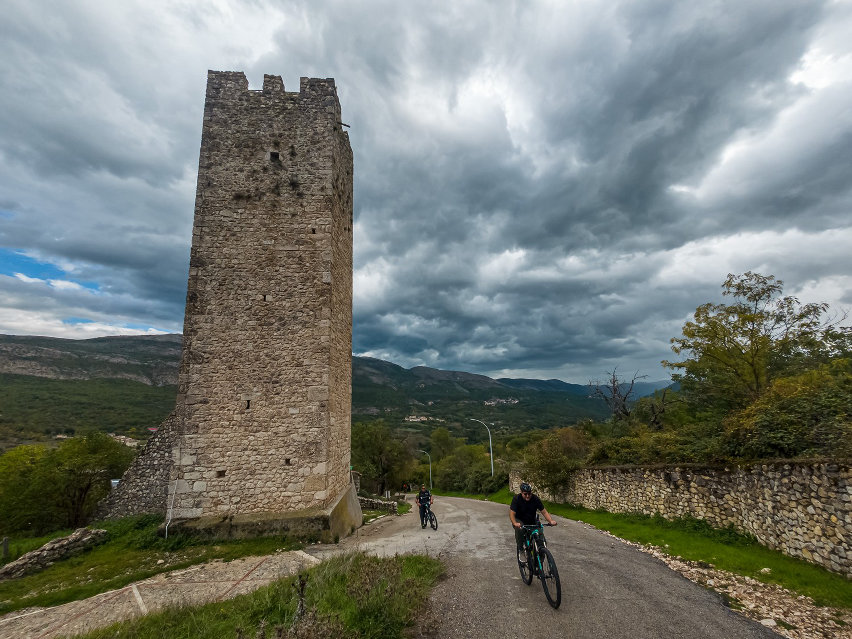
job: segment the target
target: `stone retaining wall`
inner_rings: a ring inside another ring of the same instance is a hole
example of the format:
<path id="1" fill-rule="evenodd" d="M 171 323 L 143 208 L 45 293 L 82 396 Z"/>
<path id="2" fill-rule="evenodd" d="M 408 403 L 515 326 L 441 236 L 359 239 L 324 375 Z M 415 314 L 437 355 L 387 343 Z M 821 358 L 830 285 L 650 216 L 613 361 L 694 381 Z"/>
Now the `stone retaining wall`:
<path id="1" fill-rule="evenodd" d="M 398 505 L 396 501 L 386 501 L 377 499 L 373 499 L 362 497 L 358 498 L 362 509 L 377 510 L 388 512 L 394 515 L 398 513 Z"/>
<path id="2" fill-rule="evenodd" d="M 536 490 L 544 499 L 614 512 L 636 512 L 651 515 L 658 513 L 667 518 L 676 518 L 690 515 L 704 520 L 714 527 L 732 526 L 738 530 L 755 536 L 760 543 L 794 557 L 802 558 L 852 578 L 852 470 L 849 466 L 827 463 L 769 463 L 730 468 L 682 467 L 652 468 L 620 467 L 582 469 L 577 472 L 567 490 L 559 495 L 549 495 L 546 491 Z M 510 475 L 510 487 L 516 491 L 522 478 L 517 472 Z"/>
<path id="3" fill-rule="evenodd" d="M 168 496 L 169 475 L 173 460 L 172 450 L 177 436 L 174 410 L 162 423 L 157 432 L 149 439 L 141 453 L 136 457 L 120 482 L 99 504 L 95 515 L 96 519 L 111 517 L 121 517 L 139 514 L 155 514 L 166 515 Z"/>
<path id="4" fill-rule="evenodd" d="M 58 560 L 77 554 L 103 541 L 107 535 L 107 531 L 98 529 L 81 528 L 74 531 L 71 535 L 51 540 L 39 548 L 23 555 L 19 558 L 0 567 L 0 581 L 16 578 L 42 570 Z"/>

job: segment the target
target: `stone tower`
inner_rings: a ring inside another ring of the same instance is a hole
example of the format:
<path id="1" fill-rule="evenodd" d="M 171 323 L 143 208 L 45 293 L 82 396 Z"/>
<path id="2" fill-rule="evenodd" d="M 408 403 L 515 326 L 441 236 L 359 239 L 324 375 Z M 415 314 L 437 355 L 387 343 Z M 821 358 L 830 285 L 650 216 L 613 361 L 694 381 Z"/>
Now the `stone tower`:
<path id="1" fill-rule="evenodd" d="M 110 514 L 150 511 L 149 501 L 177 525 L 209 529 L 226 536 L 297 529 L 326 535 L 345 534 L 360 523 L 361 513 L 350 480 L 351 346 L 352 309 L 352 155 L 333 79 L 301 79 L 299 93 L 286 93 L 281 77 L 266 75 L 262 91 L 250 91 L 243 72 L 208 72 L 177 403 L 174 411 L 106 504 Z M 140 483 L 152 480 L 157 486 L 149 497 Z"/>

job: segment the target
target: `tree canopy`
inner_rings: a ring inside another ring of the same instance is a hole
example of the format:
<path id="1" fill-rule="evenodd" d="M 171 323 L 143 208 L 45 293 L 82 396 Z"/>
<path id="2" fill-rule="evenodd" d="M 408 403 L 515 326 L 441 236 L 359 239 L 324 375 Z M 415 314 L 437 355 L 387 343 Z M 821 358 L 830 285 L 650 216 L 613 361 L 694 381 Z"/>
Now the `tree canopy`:
<path id="1" fill-rule="evenodd" d="M 672 378 L 679 383 L 687 398 L 697 406 L 718 413 L 744 408 L 758 399 L 774 379 L 826 363 L 832 359 L 850 353 L 850 328 L 839 326 L 846 316 L 831 316 L 826 303 L 801 304 L 796 297 L 782 296 L 783 282 L 770 275 L 747 272 L 741 275 L 729 274 L 722 286 L 724 296 L 732 298 L 730 303 L 706 303 L 696 309 L 693 319 L 684 325 L 682 336 L 672 338 L 672 351 L 687 358 L 679 362 L 663 361 L 664 365 L 679 371 Z"/>
<path id="2" fill-rule="evenodd" d="M 43 445 L 19 446 L 0 456 L 0 533 L 28 531 L 37 534 L 63 528 L 82 526 L 91 516 L 98 502 L 110 491 L 110 479 L 120 477 L 133 459 L 135 451 L 102 433 L 95 432 L 83 437 L 75 437 L 64 441 L 57 448 L 49 448 Z"/>

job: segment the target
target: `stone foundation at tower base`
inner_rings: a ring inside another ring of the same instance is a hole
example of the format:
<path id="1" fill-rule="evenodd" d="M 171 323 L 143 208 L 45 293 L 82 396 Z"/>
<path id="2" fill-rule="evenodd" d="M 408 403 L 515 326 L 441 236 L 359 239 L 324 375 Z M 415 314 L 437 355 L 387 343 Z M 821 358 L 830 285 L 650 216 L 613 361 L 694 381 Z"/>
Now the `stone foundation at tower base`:
<path id="1" fill-rule="evenodd" d="M 350 534 L 362 525 L 363 515 L 354 484 L 350 484 L 330 507 L 323 509 L 310 509 L 287 513 L 256 513 L 232 515 L 217 517 L 204 517 L 182 520 L 172 520 L 168 527 L 169 534 L 184 533 L 205 539 L 237 539 L 276 536 L 332 543 Z M 160 528 L 161 534 L 165 533 L 165 523 Z"/>

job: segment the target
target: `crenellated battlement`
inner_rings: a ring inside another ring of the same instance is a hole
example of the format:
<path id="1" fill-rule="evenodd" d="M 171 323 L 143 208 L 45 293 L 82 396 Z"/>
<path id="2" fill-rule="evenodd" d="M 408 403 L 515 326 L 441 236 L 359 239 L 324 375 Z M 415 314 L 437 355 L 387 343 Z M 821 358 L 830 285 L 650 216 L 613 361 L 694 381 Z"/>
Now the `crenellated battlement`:
<path id="1" fill-rule="evenodd" d="M 314 78 L 300 77 L 300 92 L 287 92 L 281 76 L 265 74 L 261 90 L 251 90 L 244 72 L 220 71 L 209 70 L 206 97 L 208 103 L 214 102 L 221 105 L 231 100 L 239 101 L 244 100 L 260 99 L 268 103 L 285 103 L 289 101 L 315 103 L 318 107 L 329 108 L 339 115 L 340 109 L 334 78 Z"/>

